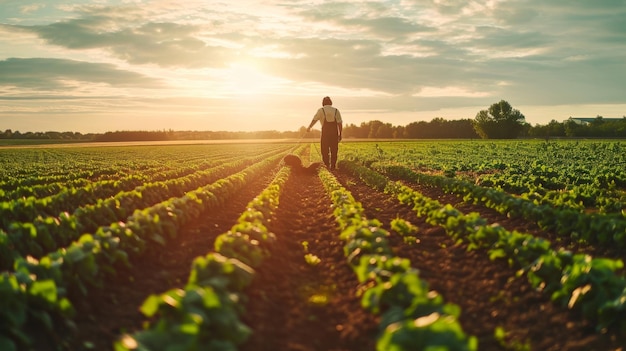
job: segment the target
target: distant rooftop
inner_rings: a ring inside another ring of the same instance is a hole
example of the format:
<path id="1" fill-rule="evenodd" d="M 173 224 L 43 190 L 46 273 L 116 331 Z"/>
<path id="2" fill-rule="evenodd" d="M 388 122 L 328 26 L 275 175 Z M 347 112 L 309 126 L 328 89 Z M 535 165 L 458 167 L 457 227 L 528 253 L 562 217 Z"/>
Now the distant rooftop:
<path id="1" fill-rule="evenodd" d="M 572 121 L 579 124 L 584 125 L 591 123 L 596 120 L 597 120 L 598 117 L 569 117 L 568 121 Z M 602 117 L 602 121 L 619 121 L 624 119 L 624 117 L 620 118 L 608 118 Z"/>

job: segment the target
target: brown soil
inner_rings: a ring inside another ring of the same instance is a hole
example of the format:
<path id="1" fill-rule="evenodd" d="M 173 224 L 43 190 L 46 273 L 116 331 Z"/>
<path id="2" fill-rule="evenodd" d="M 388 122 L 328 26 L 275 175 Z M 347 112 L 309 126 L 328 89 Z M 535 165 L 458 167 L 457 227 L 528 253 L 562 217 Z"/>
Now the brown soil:
<path id="1" fill-rule="evenodd" d="M 515 278 L 515 271 L 504 260 L 490 261 L 486 252 L 479 250 L 467 252 L 467 246 L 455 244 L 440 227 L 433 227 L 417 217 L 411 209 L 390 196 L 374 191 L 353 177 L 339 173 L 338 178 L 357 200 L 362 203 L 368 217 L 380 219 L 391 232 L 389 223 L 396 217 L 404 218 L 419 227 L 418 234 L 419 243 L 409 245 L 396 233 L 392 233 L 390 240 L 398 256 L 410 259 L 414 267 L 420 269 L 420 277 L 428 282 L 431 289 L 440 293 L 446 301 L 460 306 L 462 310 L 460 321 L 466 333 L 479 337 L 479 350 L 507 350 L 494 339 L 494 329 L 502 326 L 507 333 L 509 350 L 516 345 L 529 345 L 531 350 L 618 350 L 626 344 L 626 338 L 613 335 L 605 335 L 594 332 L 594 328 L 569 311 L 550 302 L 548 297 L 532 289 L 524 278 Z M 507 228 L 526 232 L 534 226 L 525 222 L 519 222 L 515 225 L 497 212 L 478 206 L 459 203 L 460 199 L 433 188 L 413 188 L 444 204 L 451 203 L 464 213 L 477 212 L 491 223 L 499 222 Z"/>
<path id="2" fill-rule="evenodd" d="M 240 349 L 245 351 L 262 350 L 374 350 L 379 318 L 363 311 L 357 296 L 359 285 L 343 254 L 343 244 L 338 238 L 339 232 L 332 213 L 331 202 L 317 176 L 292 175 L 285 185 L 283 196 L 269 228 L 278 236 L 271 257 L 264 261 L 247 292 L 249 299 L 243 321 L 254 330 L 254 334 Z M 419 226 L 418 243 L 407 243 L 393 231 L 389 240 L 397 256 L 408 258 L 433 290 L 439 291 L 447 302 L 459 305 L 462 310 L 460 321 L 466 333 L 478 337 L 480 350 L 515 350 L 514 346 L 528 344 L 532 350 L 618 350 L 626 344 L 626 338 L 610 334 L 595 333 L 593 327 L 566 309 L 555 305 L 545 296 L 531 288 L 523 278 L 515 278 L 515 272 L 505 261 L 490 261 L 486 253 L 481 251 L 468 252 L 464 245 L 455 245 L 441 228 L 431 226 L 415 216 L 412 210 L 388 195 L 373 190 L 347 174 L 337 170 L 336 177 L 363 204 L 368 218 L 378 218 L 389 231 L 389 222 L 399 216 Z M 208 214 L 197 223 L 184 229 L 179 237 L 168 245 L 167 249 L 144 260 L 133 262 L 133 268 L 122 273 L 103 290 L 78 304 L 77 330 L 67 345 L 70 350 L 111 350 L 113 342 L 124 332 L 139 330 L 146 319 L 137 310 L 147 295 L 183 286 L 187 280 L 192 260 L 213 250 L 213 242 L 216 236 L 230 229 L 248 202 L 269 184 L 272 175 L 268 174 L 242 191 L 222 209 Z M 483 207 L 463 204 L 463 212 L 478 211 L 491 221 L 502 221 L 503 217 Z M 502 347 L 494 338 L 494 329 L 499 326 L 508 332 L 509 348 Z M 437 189 L 422 189 L 445 204 L 452 199 Z M 317 266 L 305 263 L 305 247 L 321 260 Z M 525 231 L 534 230 L 524 222 L 511 222 L 506 225 Z"/>

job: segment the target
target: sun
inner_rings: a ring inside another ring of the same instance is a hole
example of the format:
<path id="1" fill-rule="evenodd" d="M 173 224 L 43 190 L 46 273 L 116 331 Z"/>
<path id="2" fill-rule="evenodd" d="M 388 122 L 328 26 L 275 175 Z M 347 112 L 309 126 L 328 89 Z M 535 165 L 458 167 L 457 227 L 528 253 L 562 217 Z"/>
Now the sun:
<path id="1" fill-rule="evenodd" d="M 262 72 L 258 66 L 252 62 L 242 61 L 231 63 L 225 73 L 225 84 L 227 92 L 235 96 L 251 97 L 270 93 L 276 89 L 279 79 L 276 78 Z"/>

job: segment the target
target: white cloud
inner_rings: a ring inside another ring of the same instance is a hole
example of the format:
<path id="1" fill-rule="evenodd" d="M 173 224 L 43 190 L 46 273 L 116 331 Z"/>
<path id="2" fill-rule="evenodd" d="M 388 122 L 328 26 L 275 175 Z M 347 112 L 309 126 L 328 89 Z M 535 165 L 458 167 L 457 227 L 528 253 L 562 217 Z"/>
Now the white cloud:
<path id="1" fill-rule="evenodd" d="M 195 102 L 213 95 L 229 114 L 249 112 L 228 99 L 268 100 L 278 104 L 285 100 L 300 101 L 307 96 L 317 104 L 320 96 L 333 94 L 358 116 L 367 116 L 358 111 L 388 111 L 405 119 L 408 113 L 466 108 L 485 107 L 502 99 L 525 106 L 624 104 L 623 83 L 626 79 L 626 21 L 626 0 L 586 2 L 528 0 L 468 1 L 455 0 L 341 1 L 334 2 L 284 1 L 187 1 L 184 6 L 173 0 L 129 1 L 67 2 L 49 1 L 45 7 L 35 2 L 8 2 L 0 16 L 0 90 L 5 99 L 0 105 L 0 116 L 17 111 L 21 100 L 11 101 L 12 109 L 5 108 L 7 96 L 35 97 L 47 95 L 102 99 L 126 106 L 126 99 L 169 97 L 178 101 L 185 96 Z M 160 115 L 168 107 L 175 113 L 185 110 L 174 102 L 158 107 Z M 295 104 L 283 114 L 297 115 L 302 106 Z M 95 104 L 84 104 L 83 113 L 93 109 L 100 113 Z M 79 110 L 80 101 L 70 102 Z M 150 111 L 150 104 L 140 105 Z"/>
<path id="2" fill-rule="evenodd" d="M 471 90 L 461 87 L 423 87 L 418 94 L 414 94 L 411 96 L 420 97 L 488 97 L 493 95 L 489 92 L 484 92 Z"/>
<path id="3" fill-rule="evenodd" d="M 26 5 L 21 7 L 20 9 L 21 13 L 26 14 L 28 14 L 39 10 L 45 7 L 45 4 L 29 4 L 31 5 Z"/>

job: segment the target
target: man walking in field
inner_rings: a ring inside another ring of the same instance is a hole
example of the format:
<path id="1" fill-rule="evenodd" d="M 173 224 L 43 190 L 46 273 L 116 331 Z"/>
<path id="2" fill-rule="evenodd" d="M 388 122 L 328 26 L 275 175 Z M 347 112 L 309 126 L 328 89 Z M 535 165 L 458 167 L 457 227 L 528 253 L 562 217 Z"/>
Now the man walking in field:
<path id="1" fill-rule="evenodd" d="M 318 120 L 319 120 L 322 126 L 321 141 L 321 154 L 323 163 L 331 170 L 335 170 L 336 166 L 338 150 L 338 144 L 342 137 L 342 123 L 341 114 L 338 109 L 332 106 L 332 100 L 327 96 L 323 98 L 322 105 L 315 114 L 307 130 L 308 133 Z"/>

